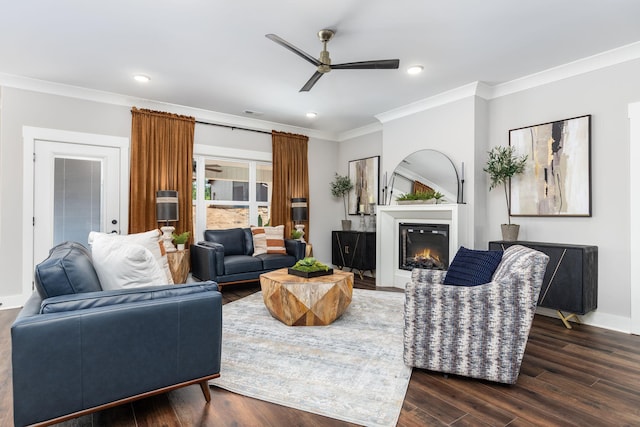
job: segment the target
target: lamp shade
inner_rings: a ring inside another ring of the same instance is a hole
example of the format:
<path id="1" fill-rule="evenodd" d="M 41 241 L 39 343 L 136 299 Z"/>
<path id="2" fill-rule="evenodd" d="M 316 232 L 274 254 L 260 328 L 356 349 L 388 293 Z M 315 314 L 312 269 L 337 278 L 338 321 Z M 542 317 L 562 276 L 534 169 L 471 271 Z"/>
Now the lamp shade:
<path id="1" fill-rule="evenodd" d="M 307 202 L 306 198 L 291 198 L 292 206 L 292 221 L 305 221 L 308 219 L 308 215 Z"/>
<path id="2" fill-rule="evenodd" d="M 159 190 L 156 194 L 156 220 L 159 222 L 173 222 L 178 221 L 178 192 L 174 190 Z"/>

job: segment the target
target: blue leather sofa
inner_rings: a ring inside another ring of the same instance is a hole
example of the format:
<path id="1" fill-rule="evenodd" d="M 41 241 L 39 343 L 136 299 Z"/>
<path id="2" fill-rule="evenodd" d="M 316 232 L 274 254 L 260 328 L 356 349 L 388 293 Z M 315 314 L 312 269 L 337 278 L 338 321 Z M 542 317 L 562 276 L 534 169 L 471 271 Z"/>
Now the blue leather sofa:
<path id="1" fill-rule="evenodd" d="M 88 251 L 78 243 L 64 243 L 52 249 L 48 258 L 36 268 L 36 291 L 26 303 L 11 328 L 12 350 L 14 421 L 17 427 L 36 423 L 53 424 L 112 406 L 193 384 L 200 384 L 206 400 L 211 400 L 207 380 L 220 376 L 222 301 L 216 284 L 211 282 L 185 285 L 166 285 L 107 291 L 102 291 Z"/>
<path id="2" fill-rule="evenodd" d="M 262 273 L 293 266 L 297 261 L 305 257 L 306 243 L 291 239 L 285 239 L 285 246 L 287 254 L 264 254 L 252 256 L 254 249 L 252 232 L 250 228 L 234 228 L 221 230 L 205 230 L 204 235 L 204 240 L 190 246 L 192 276 L 201 280 L 209 280 L 214 281 L 221 287 L 226 284 L 256 281 Z"/>

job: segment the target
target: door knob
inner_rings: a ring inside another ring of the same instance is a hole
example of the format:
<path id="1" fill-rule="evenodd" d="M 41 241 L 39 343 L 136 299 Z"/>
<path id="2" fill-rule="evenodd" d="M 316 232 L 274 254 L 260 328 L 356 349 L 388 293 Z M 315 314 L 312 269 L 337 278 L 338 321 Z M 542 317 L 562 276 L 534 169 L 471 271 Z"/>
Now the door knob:
<path id="1" fill-rule="evenodd" d="M 110 222 L 114 225 L 118 223 L 119 222 L 115 219 L 114 219 Z"/>

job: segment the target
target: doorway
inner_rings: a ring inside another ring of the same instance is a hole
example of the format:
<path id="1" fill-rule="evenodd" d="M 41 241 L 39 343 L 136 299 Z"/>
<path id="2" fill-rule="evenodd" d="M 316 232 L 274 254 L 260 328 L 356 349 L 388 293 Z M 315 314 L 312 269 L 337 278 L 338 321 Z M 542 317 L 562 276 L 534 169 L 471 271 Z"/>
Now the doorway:
<path id="1" fill-rule="evenodd" d="M 25 216 L 32 216 L 32 221 L 25 221 L 23 256 L 23 295 L 28 296 L 33 288 L 33 267 L 48 256 L 49 249 L 59 243 L 70 240 L 86 245 L 89 231 L 126 233 L 128 228 L 128 182 L 129 142 L 127 138 L 26 127 L 23 132 L 25 144 L 24 151 L 25 156 L 24 207 Z"/>

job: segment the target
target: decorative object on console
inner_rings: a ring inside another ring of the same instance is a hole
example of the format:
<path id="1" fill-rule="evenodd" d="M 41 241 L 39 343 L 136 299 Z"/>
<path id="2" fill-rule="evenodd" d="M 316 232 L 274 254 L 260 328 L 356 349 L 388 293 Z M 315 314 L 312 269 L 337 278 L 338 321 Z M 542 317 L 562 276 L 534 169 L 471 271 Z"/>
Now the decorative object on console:
<path id="1" fill-rule="evenodd" d="M 185 245 L 186 243 L 189 239 L 190 234 L 189 230 L 179 234 L 173 233 L 172 235 L 174 243 L 175 242 L 178 251 L 182 251 L 185 250 Z"/>
<path id="2" fill-rule="evenodd" d="M 342 222 L 342 230 L 350 230 L 351 226 L 351 220 L 348 219 L 347 200 L 347 196 L 349 192 L 353 189 L 353 184 L 348 176 L 342 176 L 336 173 L 334 180 L 330 185 L 331 194 L 335 197 L 343 199 L 345 218 Z"/>
<path id="3" fill-rule="evenodd" d="M 348 196 L 349 215 L 368 214 L 367 209 L 370 203 L 377 203 L 378 197 L 379 156 L 365 158 L 348 162 L 348 174 L 350 180 L 354 185 L 353 192 L 349 191 Z"/>
<path id="4" fill-rule="evenodd" d="M 166 251 L 169 252 L 175 251 L 176 249 L 172 242 L 173 238 L 172 234 L 175 230 L 175 227 L 169 225 L 170 222 L 176 222 L 179 220 L 178 213 L 178 192 L 174 190 L 159 190 L 156 194 L 156 222 L 165 222 L 165 226 L 160 227 L 163 234 L 162 239 Z"/>
<path id="5" fill-rule="evenodd" d="M 439 192 L 432 190 L 424 190 L 416 192 L 412 192 L 403 194 L 397 197 L 396 200 L 398 204 L 435 204 L 439 203 L 444 200 L 444 194 Z"/>
<path id="6" fill-rule="evenodd" d="M 510 216 L 570 216 L 591 217 L 590 131 L 590 114 L 579 117 L 516 129 L 509 130 L 509 143 L 514 152 L 526 156 L 532 160 L 524 169 L 524 173 L 510 183 L 510 189 L 512 200 L 510 207 Z"/>
<path id="7" fill-rule="evenodd" d="M 486 166 L 483 170 L 489 174 L 490 178 L 490 190 L 500 185 L 503 185 L 505 196 L 507 209 L 508 223 L 501 225 L 503 238 L 504 240 L 513 241 L 517 240 L 519 229 L 519 225 L 511 223 L 510 219 L 511 215 L 511 198 L 506 184 L 510 185 L 512 177 L 523 173 L 527 159 L 526 155 L 517 158 L 513 147 L 496 146 L 492 150 L 488 152 L 488 158 Z"/>
<path id="8" fill-rule="evenodd" d="M 304 230 L 305 226 L 300 222 L 308 220 L 308 209 L 307 202 L 306 198 L 291 198 L 292 214 L 292 219 L 294 222 L 294 226 L 295 230 L 299 233 L 299 237 L 295 238 L 305 243 L 304 234 Z"/>

